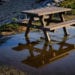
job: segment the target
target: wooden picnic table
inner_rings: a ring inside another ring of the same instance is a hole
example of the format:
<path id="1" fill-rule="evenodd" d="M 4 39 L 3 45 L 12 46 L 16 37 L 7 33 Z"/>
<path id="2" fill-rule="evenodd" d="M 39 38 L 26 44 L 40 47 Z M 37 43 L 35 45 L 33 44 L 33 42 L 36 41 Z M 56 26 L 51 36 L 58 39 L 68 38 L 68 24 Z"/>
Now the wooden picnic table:
<path id="1" fill-rule="evenodd" d="M 68 34 L 66 28 L 64 27 L 71 25 L 75 23 L 75 21 L 70 21 L 72 22 L 68 21 L 66 23 L 63 15 L 64 12 L 71 11 L 71 9 L 70 8 L 56 7 L 43 7 L 45 8 L 41 8 L 29 10 L 25 11 L 27 10 L 21 12 L 25 14 L 26 14 L 30 17 L 29 22 L 28 22 L 26 31 L 25 36 L 28 37 L 28 33 L 30 32 L 30 28 L 33 27 L 35 27 L 33 24 L 32 26 L 32 22 L 36 16 L 37 19 L 38 17 L 41 24 L 39 25 L 41 26 L 36 26 L 36 29 L 37 28 L 41 29 L 44 33 L 45 37 L 45 40 L 50 41 L 50 37 L 48 31 L 51 30 L 58 29 L 59 28 L 63 28 L 64 34 L 67 35 Z M 50 22 L 49 20 L 50 23 L 52 16 L 53 15 L 56 14 L 58 14 L 60 18 L 61 21 L 62 22 L 55 25 L 50 25 L 46 26 L 45 17 L 46 16 L 48 15 L 49 17 Z"/>

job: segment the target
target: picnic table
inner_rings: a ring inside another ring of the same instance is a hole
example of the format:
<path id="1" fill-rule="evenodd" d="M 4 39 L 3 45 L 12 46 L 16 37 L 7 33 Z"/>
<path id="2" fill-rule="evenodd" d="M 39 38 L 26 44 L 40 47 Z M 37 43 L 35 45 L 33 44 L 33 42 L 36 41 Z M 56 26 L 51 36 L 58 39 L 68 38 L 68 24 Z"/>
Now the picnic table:
<path id="1" fill-rule="evenodd" d="M 26 24 L 27 27 L 25 35 L 25 37 L 28 37 L 28 32 L 29 34 L 30 30 L 31 27 L 41 29 L 43 32 L 45 36 L 45 40 L 48 41 L 52 40 L 50 38 L 50 36 L 48 32 L 48 31 L 55 30 L 59 28 L 63 28 L 64 34 L 65 35 L 69 34 L 68 33 L 66 29 L 66 27 L 71 25 L 75 24 L 75 20 L 65 21 L 64 14 L 64 12 L 67 12 L 72 10 L 70 8 L 56 7 L 43 7 L 45 8 L 41 8 L 29 10 L 25 11 L 27 10 L 21 12 L 24 14 L 27 14 L 30 18 L 27 25 Z M 46 25 L 49 24 L 51 22 L 52 16 L 53 15 L 55 14 L 58 14 L 61 21 L 62 22 L 56 23 L 58 24 L 54 24 Z M 33 25 L 32 23 L 34 20 L 34 18 L 39 18 L 40 24 L 41 22 L 40 26 Z M 45 17 L 48 16 L 49 16 L 49 20 L 46 24 L 45 20 Z M 24 23 L 24 22 L 23 21 L 23 23 Z"/>

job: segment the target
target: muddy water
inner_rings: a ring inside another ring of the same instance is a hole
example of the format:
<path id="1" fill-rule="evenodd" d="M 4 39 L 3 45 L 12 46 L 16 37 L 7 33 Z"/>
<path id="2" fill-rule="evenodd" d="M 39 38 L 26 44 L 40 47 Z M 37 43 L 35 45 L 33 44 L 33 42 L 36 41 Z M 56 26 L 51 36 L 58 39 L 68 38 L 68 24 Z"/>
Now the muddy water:
<path id="1" fill-rule="evenodd" d="M 46 42 L 45 40 L 40 38 L 40 37 L 44 37 L 42 32 L 30 32 L 30 38 L 26 38 L 24 37 L 24 33 L 11 36 L 8 37 L 4 42 L 0 43 L 0 62 L 10 65 L 14 66 L 15 67 L 24 71 L 30 72 L 31 73 L 35 75 L 51 75 L 49 74 L 54 75 L 60 75 L 58 74 L 67 75 L 75 75 L 74 68 L 75 70 L 75 50 L 74 52 L 75 48 L 75 28 L 70 28 L 68 29 L 69 33 L 69 36 L 64 36 L 62 30 L 62 29 L 55 31 L 54 33 L 50 33 L 51 38 L 51 42 Z"/>

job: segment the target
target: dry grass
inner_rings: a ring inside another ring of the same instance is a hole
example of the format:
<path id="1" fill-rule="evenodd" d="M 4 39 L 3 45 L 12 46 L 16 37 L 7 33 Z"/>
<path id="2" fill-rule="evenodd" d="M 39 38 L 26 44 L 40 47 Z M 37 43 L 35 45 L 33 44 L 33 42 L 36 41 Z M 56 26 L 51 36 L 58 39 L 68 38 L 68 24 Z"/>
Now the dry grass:
<path id="1" fill-rule="evenodd" d="M 75 15 L 66 15 L 63 17 L 67 20 L 75 19 Z"/>
<path id="2" fill-rule="evenodd" d="M 9 67 L 6 65 L 2 65 L 4 64 L 0 65 L 0 75 L 30 75 L 26 72 L 24 72 L 11 67 Z"/>

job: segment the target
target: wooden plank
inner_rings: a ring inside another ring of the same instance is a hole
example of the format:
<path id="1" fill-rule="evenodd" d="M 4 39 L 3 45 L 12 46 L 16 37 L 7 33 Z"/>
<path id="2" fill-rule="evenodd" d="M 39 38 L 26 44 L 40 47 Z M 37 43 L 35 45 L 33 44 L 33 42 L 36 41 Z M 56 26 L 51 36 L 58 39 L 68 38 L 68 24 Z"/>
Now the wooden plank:
<path id="1" fill-rule="evenodd" d="M 52 14 L 64 12 L 71 11 L 71 9 L 69 8 L 57 7 L 43 7 L 45 8 L 40 8 L 31 10 L 23 11 L 21 12 L 24 13 L 29 14 L 42 16 L 43 15 Z"/>
<path id="2" fill-rule="evenodd" d="M 75 24 L 75 20 L 69 20 L 71 21 L 67 21 L 56 24 L 48 25 L 50 26 L 45 26 L 45 28 L 47 28 L 51 30 L 53 30 L 65 27 L 70 26 L 74 24 Z"/>

